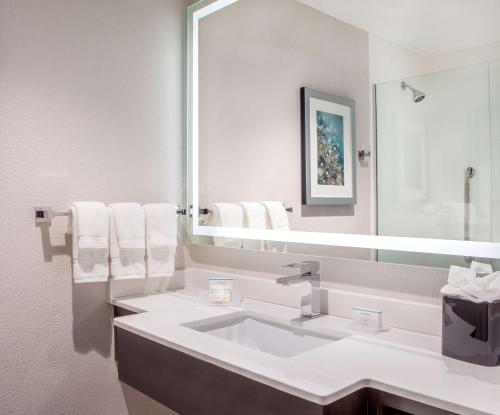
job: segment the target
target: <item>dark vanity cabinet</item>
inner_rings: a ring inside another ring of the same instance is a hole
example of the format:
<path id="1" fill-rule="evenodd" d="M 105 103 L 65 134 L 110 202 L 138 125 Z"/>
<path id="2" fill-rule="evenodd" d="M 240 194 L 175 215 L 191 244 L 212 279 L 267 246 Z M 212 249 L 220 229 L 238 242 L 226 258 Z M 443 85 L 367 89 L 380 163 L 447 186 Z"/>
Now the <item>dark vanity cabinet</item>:
<path id="1" fill-rule="evenodd" d="M 325 406 L 311 402 L 192 356 L 116 327 L 115 332 L 115 351 L 119 377 L 121 381 L 138 390 L 182 415 L 357 415 L 449 415 L 452 413 L 370 388 L 362 388 L 337 401 Z M 115 316 L 131 314 L 125 310 L 115 307 Z"/>

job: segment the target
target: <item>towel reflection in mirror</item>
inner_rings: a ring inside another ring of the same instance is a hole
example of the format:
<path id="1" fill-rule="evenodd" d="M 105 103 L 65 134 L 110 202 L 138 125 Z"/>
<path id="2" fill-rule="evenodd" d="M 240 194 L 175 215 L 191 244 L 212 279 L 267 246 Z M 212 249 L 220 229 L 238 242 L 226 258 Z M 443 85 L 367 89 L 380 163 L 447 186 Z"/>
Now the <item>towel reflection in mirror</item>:
<path id="1" fill-rule="evenodd" d="M 286 209 L 282 202 L 274 201 L 265 201 L 263 202 L 218 203 L 211 204 L 209 208 L 210 214 L 207 220 L 206 224 L 210 226 L 238 228 L 262 229 L 268 229 L 284 231 L 290 231 L 290 226 Z M 241 248 L 274 252 L 287 252 L 287 247 L 286 243 L 281 242 L 254 240 L 243 240 L 231 238 L 219 237 L 213 237 L 213 242 L 215 246 L 228 247 L 240 249 Z"/>

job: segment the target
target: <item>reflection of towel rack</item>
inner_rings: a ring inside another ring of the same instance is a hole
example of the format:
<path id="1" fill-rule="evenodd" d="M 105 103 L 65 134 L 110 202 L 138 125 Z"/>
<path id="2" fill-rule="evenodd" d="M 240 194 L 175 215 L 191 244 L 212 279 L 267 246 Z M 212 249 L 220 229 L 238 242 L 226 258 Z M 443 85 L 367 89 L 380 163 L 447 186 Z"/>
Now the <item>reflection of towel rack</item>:
<path id="1" fill-rule="evenodd" d="M 50 207 L 35 207 L 35 224 L 42 223 L 46 223 L 51 224 L 54 217 L 59 216 L 70 216 L 70 210 L 57 211 Z M 186 215 L 186 209 L 176 206 L 176 213 L 179 215 Z"/>
<path id="2" fill-rule="evenodd" d="M 211 209 L 207 208 L 200 208 L 199 210 L 199 214 L 202 215 L 208 215 L 212 213 Z M 284 204 L 285 208 L 285 212 L 286 211 L 290 213 L 293 213 L 293 207 L 286 207 Z"/>

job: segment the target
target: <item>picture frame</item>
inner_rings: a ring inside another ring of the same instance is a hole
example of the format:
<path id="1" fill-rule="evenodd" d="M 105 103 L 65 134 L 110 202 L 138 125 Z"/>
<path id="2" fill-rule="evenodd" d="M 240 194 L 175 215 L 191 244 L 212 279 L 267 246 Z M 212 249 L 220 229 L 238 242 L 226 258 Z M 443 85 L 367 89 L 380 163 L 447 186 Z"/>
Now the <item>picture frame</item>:
<path id="1" fill-rule="evenodd" d="M 355 101 L 350 99 L 303 87 L 301 93 L 302 187 L 302 205 L 356 205 L 355 120 Z"/>

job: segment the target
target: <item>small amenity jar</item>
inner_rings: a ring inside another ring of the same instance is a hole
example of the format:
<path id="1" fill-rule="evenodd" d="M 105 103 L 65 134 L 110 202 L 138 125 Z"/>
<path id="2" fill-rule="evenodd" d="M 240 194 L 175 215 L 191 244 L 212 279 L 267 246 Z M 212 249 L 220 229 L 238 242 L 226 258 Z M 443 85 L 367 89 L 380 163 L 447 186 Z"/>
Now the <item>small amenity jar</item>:
<path id="1" fill-rule="evenodd" d="M 500 300 L 492 303 L 484 302 L 478 303 L 460 298 L 443 296 L 443 321 L 442 344 L 442 354 L 456 359 L 484 366 L 500 366 Z"/>

